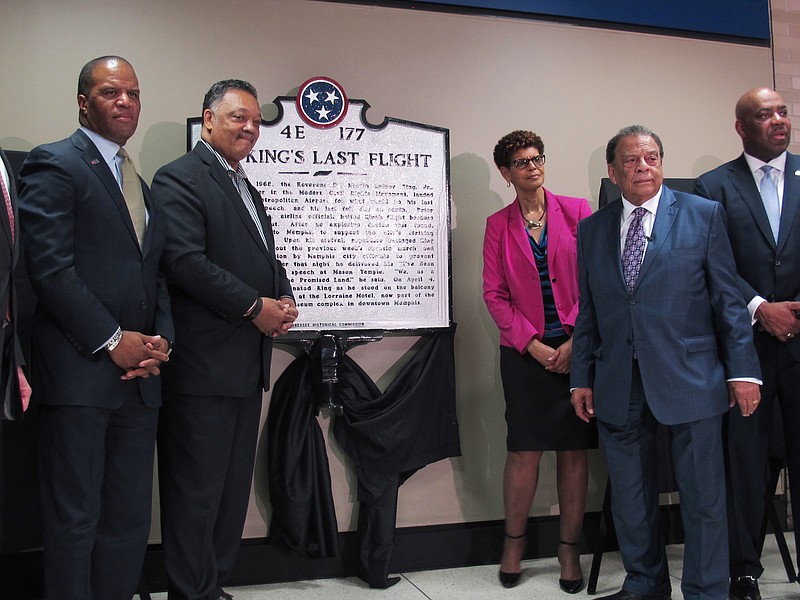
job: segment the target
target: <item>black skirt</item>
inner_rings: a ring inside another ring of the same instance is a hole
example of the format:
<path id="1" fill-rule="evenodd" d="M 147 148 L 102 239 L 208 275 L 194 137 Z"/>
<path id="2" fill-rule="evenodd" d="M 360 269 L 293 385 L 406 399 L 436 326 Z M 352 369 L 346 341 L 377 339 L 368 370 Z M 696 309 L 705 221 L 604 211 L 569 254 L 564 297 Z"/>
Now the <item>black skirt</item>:
<path id="1" fill-rule="evenodd" d="M 587 424 L 578 418 L 570 401 L 569 375 L 549 372 L 529 354 L 521 354 L 514 349 L 506 346 L 500 346 L 500 365 L 506 405 L 507 451 L 581 450 L 599 447 L 595 419 Z M 555 348 L 568 339 L 565 335 L 557 338 L 542 340 L 546 344 Z"/>

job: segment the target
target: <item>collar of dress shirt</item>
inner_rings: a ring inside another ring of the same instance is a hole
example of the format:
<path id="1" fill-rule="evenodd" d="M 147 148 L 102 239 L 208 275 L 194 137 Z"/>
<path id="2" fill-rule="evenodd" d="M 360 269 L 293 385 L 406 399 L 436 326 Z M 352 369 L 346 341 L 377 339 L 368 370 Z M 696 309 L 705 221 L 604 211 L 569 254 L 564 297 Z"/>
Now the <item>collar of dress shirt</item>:
<path id="1" fill-rule="evenodd" d="M 662 191 L 664 186 L 661 186 L 655 196 L 644 202 L 641 206 L 647 211 L 643 217 L 642 222 L 643 231 L 648 240 L 652 233 L 655 216 Z M 620 251 L 624 252 L 624 246 L 632 219 L 632 213 L 637 206 L 633 204 L 622 196 L 623 209 L 619 232 L 620 234 Z"/>
<path id="2" fill-rule="evenodd" d="M 81 125 L 80 130 L 86 134 L 97 148 L 106 163 L 119 184 L 118 172 L 116 162 L 117 153 L 121 147 L 117 144 L 104 138 L 95 132 Z"/>
<path id="3" fill-rule="evenodd" d="M 223 167 L 228 171 L 234 172 L 243 178 L 247 179 L 246 173 L 244 171 L 240 163 L 237 169 L 234 169 L 226 159 L 218 152 L 207 142 L 201 138 L 200 142 L 204 144 L 214 155 Z"/>
<path id="4" fill-rule="evenodd" d="M 646 209 L 651 214 L 655 217 L 661 194 L 662 196 L 663 184 L 654 196 L 643 203 L 640 206 Z M 633 211 L 637 206 L 628 201 L 623 194 L 622 199 L 623 208 L 622 219 L 623 222 L 629 219 Z"/>
<path id="5" fill-rule="evenodd" d="M 767 163 L 746 153 L 743 153 L 749 168 L 754 177 L 756 176 L 756 172 L 760 170 L 763 165 L 768 165 L 779 171 L 781 173 L 785 173 L 786 159 L 787 154 L 784 150 L 778 157 Z M 755 180 L 760 181 L 761 175 Z"/>

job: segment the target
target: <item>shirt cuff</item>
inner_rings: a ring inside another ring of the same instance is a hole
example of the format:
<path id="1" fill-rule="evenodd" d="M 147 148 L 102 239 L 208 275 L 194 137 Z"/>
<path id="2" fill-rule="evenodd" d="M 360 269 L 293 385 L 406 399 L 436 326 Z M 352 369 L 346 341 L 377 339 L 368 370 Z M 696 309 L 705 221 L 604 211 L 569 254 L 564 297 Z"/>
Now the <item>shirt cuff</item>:
<path id="1" fill-rule="evenodd" d="M 263 307 L 263 301 L 261 297 L 258 297 L 253 304 L 243 316 L 245 318 L 252 321 L 256 318 L 261 311 Z"/>
<path id="2" fill-rule="evenodd" d="M 751 325 L 753 325 L 757 322 L 756 313 L 757 308 L 764 302 L 767 300 L 759 296 L 755 296 L 747 305 L 751 320 Z"/>
<path id="3" fill-rule="evenodd" d="M 757 378 L 745 377 L 736 377 L 734 378 L 730 378 L 725 381 L 730 382 L 734 382 L 738 381 L 745 382 L 755 383 L 759 385 L 763 384 L 762 380 Z"/>

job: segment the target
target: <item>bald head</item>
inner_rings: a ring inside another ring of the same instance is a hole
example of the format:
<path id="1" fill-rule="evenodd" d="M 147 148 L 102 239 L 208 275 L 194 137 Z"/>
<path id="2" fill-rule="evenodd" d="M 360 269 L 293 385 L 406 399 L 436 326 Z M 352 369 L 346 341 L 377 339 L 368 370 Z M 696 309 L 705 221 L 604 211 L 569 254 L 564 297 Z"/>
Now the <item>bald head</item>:
<path id="1" fill-rule="evenodd" d="M 744 150 L 749 154 L 765 162 L 769 162 L 784 152 L 788 147 L 791 136 L 791 122 L 786 104 L 781 96 L 771 88 L 762 87 L 752 89 L 741 96 L 735 107 L 736 120 L 735 127 L 742 140 Z"/>

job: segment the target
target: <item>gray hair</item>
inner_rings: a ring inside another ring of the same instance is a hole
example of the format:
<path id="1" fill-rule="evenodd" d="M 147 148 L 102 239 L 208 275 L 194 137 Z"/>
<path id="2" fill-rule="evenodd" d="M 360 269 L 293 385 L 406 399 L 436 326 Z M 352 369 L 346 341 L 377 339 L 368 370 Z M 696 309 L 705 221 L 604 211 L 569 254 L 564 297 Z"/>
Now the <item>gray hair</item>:
<path id="1" fill-rule="evenodd" d="M 253 85 L 243 80 L 235 79 L 221 80 L 212 85 L 204 98 L 202 110 L 210 109 L 214 111 L 228 90 L 241 90 L 253 96 L 257 101 L 257 92 Z"/>
<path id="2" fill-rule="evenodd" d="M 664 155 L 664 151 L 662 142 L 659 136 L 650 129 L 641 125 L 632 125 L 623 128 L 613 137 L 609 141 L 606 147 L 606 160 L 607 164 L 611 164 L 615 162 L 617 148 L 618 144 L 622 138 L 630 136 L 646 136 L 652 138 L 656 143 L 659 149 L 660 158 L 663 159 Z"/>

